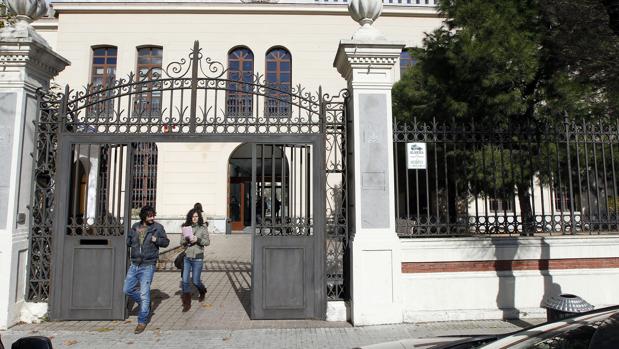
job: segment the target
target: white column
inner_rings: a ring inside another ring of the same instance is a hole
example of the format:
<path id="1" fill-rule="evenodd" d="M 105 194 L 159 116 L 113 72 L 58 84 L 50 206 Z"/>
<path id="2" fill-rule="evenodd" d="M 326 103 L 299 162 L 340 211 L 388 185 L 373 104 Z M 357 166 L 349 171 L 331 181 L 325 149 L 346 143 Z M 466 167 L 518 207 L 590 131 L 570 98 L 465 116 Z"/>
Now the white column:
<path id="1" fill-rule="evenodd" d="M 401 269 L 400 243 L 395 230 L 395 208 L 391 90 L 398 77 L 396 67 L 404 44 L 387 41 L 372 25 L 383 5 L 379 0 L 354 0 L 349 6 L 352 16 L 363 25 L 350 40 L 341 40 L 334 65 L 347 81 L 351 96 L 348 115 L 352 118 L 353 128 L 348 140 L 353 143 L 354 172 L 353 197 L 354 202 L 352 216 L 354 237 L 351 243 L 352 252 L 351 263 L 351 319 L 354 325 L 364 325 L 398 323 L 402 322 Z"/>
<path id="2" fill-rule="evenodd" d="M 0 329 L 5 329 L 19 320 L 21 308 L 24 303 L 27 275 L 29 220 L 28 206 L 30 202 L 32 182 L 32 159 L 30 155 L 35 150 L 34 127 L 37 111 L 36 89 L 49 89 L 49 81 L 67 66 L 69 62 L 51 50 L 45 41 L 29 26 L 32 19 L 45 13 L 42 8 L 47 8 L 44 0 L 33 1 L 8 1 L 9 8 L 27 12 L 18 16 L 16 25 L 0 29 L 0 286 Z"/>

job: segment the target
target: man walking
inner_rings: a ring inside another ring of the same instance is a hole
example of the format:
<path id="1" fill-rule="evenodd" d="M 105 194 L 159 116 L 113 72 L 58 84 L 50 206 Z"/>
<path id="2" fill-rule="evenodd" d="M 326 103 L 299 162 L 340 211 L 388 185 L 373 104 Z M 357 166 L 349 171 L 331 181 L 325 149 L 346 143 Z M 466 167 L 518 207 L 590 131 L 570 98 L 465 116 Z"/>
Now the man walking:
<path id="1" fill-rule="evenodd" d="M 159 254 L 159 248 L 169 246 L 169 240 L 162 225 L 154 221 L 156 213 L 154 209 L 150 206 L 143 206 L 140 211 L 140 222 L 134 224 L 127 234 L 127 244 L 130 249 L 130 254 L 131 264 L 126 276 L 123 288 L 123 292 L 134 300 L 139 305 L 138 324 L 134 332 L 138 334 L 144 331 L 150 315 L 150 288 Z M 139 292 L 136 289 L 138 281 L 140 285 Z"/>

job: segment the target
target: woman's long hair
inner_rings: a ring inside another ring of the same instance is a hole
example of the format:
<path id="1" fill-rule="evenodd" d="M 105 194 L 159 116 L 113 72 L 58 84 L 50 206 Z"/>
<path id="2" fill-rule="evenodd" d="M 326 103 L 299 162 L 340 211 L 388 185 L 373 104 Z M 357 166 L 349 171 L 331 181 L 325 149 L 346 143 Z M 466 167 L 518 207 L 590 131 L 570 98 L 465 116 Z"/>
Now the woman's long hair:
<path id="1" fill-rule="evenodd" d="M 199 218 L 198 219 L 198 223 L 196 223 L 200 226 L 203 226 L 205 222 L 204 223 L 203 217 L 201 211 L 198 210 L 194 208 L 190 210 L 189 211 L 186 216 L 186 221 L 181 225 L 184 227 L 193 225 L 192 220 L 194 213 L 197 213 Z"/>

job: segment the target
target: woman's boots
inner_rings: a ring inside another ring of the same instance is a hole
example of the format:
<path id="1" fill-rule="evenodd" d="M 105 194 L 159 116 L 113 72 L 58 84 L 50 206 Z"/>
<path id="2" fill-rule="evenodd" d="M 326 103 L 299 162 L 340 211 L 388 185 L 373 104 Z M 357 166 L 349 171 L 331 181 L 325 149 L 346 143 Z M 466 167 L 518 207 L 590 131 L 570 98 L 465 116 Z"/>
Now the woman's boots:
<path id="1" fill-rule="evenodd" d="M 205 295 L 207 292 L 207 290 L 205 286 L 203 285 L 197 287 L 199 292 L 199 297 L 198 301 L 200 302 L 204 301 L 205 297 Z"/>
<path id="2" fill-rule="evenodd" d="M 182 307 L 183 307 L 182 312 L 186 312 L 190 310 L 191 306 L 191 299 L 192 295 L 190 291 L 189 293 L 181 293 Z M 199 299 L 198 297 L 199 302 L 200 302 L 204 301 L 207 291 L 206 287 L 202 285 L 198 287 L 199 295 Z"/>
<path id="3" fill-rule="evenodd" d="M 182 308 L 183 306 L 182 312 L 187 312 L 191 307 L 191 293 L 182 293 L 181 296 L 182 304 Z"/>

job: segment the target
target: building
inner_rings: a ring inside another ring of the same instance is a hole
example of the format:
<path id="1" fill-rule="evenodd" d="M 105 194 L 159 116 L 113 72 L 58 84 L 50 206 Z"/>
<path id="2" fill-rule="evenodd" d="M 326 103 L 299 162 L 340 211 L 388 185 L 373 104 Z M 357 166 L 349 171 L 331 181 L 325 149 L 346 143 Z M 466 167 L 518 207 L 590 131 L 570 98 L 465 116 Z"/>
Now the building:
<path id="1" fill-rule="evenodd" d="M 366 33 L 348 42 L 359 26 L 349 18 L 347 2 L 302 0 L 264 1 L 53 1 L 54 15 L 34 22 L 33 27 L 69 65 L 53 80 L 69 105 L 50 103 L 39 111 L 44 118 L 56 113 L 66 120 L 67 151 L 59 155 L 57 176 L 66 204 L 54 215 L 68 218 L 68 224 L 53 222 L 43 230 L 66 240 L 45 253 L 36 244 L 35 224 L 8 220 L 17 228 L 4 230 L 11 236 L 2 249 L 10 287 L 0 295 L 0 328 L 47 310 L 48 299 L 52 305 L 52 318 L 84 318 L 86 313 L 72 312 L 58 289 L 49 289 L 49 275 L 68 275 L 72 261 L 66 260 L 86 240 L 122 245 L 122 230 L 130 200 L 133 208 L 152 203 L 169 231 L 173 233 L 194 201 L 203 203 L 213 233 L 251 233 L 254 225 L 263 237 L 282 234 L 283 228 L 314 239 L 297 249 L 310 252 L 297 265 L 305 276 L 303 266 L 314 265 L 307 279 L 324 281 L 326 285 L 311 284 L 309 289 L 323 291 L 309 313 L 292 315 L 340 320 L 350 318 L 356 325 L 457 319 L 510 318 L 542 315 L 542 300 L 559 291 L 576 293 L 597 306 L 617 303 L 619 254 L 617 236 L 470 237 L 409 239 L 397 237 L 391 125 L 390 89 L 402 70 L 415 61 L 404 48 L 421 45 L 424 34 L 442 25 L 434 0 L 387 1 L 375 26 L 389 42 Z M 7 207 L 8 215 L 48 211 L 45 193 L 39 198 L 40 183 L 34 183 L 35 194 Z M 123 260 L 113 260 L 100 274 L 117 281 L 123 278 Z M 321 126 L 334 132 L 334 152 L 323 154 L 318 134 L 328 134 Z M 20 152 L 13 148 L 12 158 L 28 171 L 25 148 Z M 320 188 L 323 168 L 318 160 L 326 160 L 326 196 Z M 114 318 L 125 316 L 117 311 L 100 316 Z M 42 254 L 53 261 L 32 262 Z M 314 222 L 324 223 L 327 232 L 320 232 Z M 108 229 L 99 237 L 94 226 Z M 32 187 L 31 181 L 10 186 Z M 181 85 L 165 85 L 165 78 Z M 314 122 L 330 118 L 333 124 Z M 292 316 L 274 312 L 267 316 Z M 70 285 L 64 278 L 55 284 Z M 339 93 L 347 87 L 351 96 Z M 256 254 L 263 242 L 255 242 Z M 585 285 L 604 285 L 593 290 Z M 66 84 L 75 90 L 61 91 Z M 127 187 L 129 175 L 134 185 Z"/>

